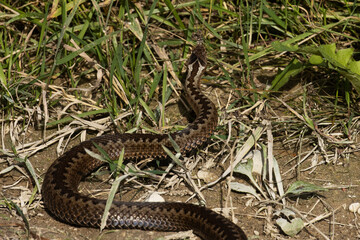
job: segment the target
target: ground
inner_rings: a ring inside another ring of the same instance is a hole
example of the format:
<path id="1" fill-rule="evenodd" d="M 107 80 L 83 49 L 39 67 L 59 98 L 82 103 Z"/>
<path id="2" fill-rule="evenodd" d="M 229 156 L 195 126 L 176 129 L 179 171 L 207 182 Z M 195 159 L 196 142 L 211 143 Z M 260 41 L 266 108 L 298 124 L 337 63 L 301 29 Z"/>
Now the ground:
<path id="1" fill-rule="evenodd" d="M 273 154 L 279 165 L 285 190 L 294 180 L 301 180 L 325 187 L 329 190 L 286 198 L 287 205 L 294 209 L 309 221 L 304 229 L 294 237 L 290 237 L 281 232 L 275 223 L 274 211 L 282 209 L 280 202 L 262 198 L 258 201 L 253 196 L 235 192 L 228 195 L 227 184 L 229 177 L 210 188 L 202 191 L 205 197 L 207 207 L 217 210 L 226 206 L 234 207 L 232 218 L 246 233 L 250 239 L 359 239 L 360 233 L 358 226 L 358 215 L 350 212 L 348 208 L 351 203 L 359 201 L 359 190 L 360 170 L 358 146 L 360 139 L 354 139 L 353 150 L 349 158 L 338 157 L 336 162 L 326 163 L 320 153 L 311 155 L 301 162 L 300 168 L 294 168 L 305 154 L 299 157 L 294 144 L 284 144 L 284 138 L 278 138 L 279 133 L 276 133 L 273 148 Z M 172 233 L 147 232 L 134 230 L 106 230 L 100 234 L 99 229 L 80 228 L 71 226 L 53 219 L 44 209 L 40 194 L 36 193 L 35 184 L 23 164 L 14 159 L 3 156 L 0 169 L 5 170 L 12 166 L 16 167 L 2 174 L 0 178 L 4 203 L 0 209 L 0 236 L 4 239 L 26 239 L 26 225 L 10 202 L 14 202 L 23 212 L 29 224 L 31 239 L 182 239 L 192 234 L 188 233 L 179 236 Z M 173 175 L 176 180 L 172 183 L 169 179 L 157 189 L 153 180 L 141 179 L 125 183 L 121 189 L 125 192 L 121 199 L 130 200 L 143 200 L 148 194 L 154 190 L 161 192 L 166 201 L 187 201 L 193 193 L 183 182 L 181 177 Z M 199 187 L 204 185 L 204 178 L 199 179 L 199 169 L 210 177 L 210 181 L 218 178 L 229 165 L 229 161 L 224 162 L 222 157 L 217 158 L 217 154 L 224 148 L 223 142 L 213 142 L 203 150 L 186 160 L 186 167 L 193 169 L 190 174 Z M 57 156 L 55 143 L 31 156 L 29 160 L 41 182 L 48 167 Z M 105 198 L 110 185 L 106 183 L 108 175 L 89 178 L 80 188 L 82 192 L 96 194 L 97 197 Z M 21 136 L 24 145 L 44 138 L 43 131 L 29 127 Z M 232 180 L 249 184 L 246 177 L 234 172 Z M 67 149 L 79 143 L 81 137 L 75 137 L 69 144 Z M 8 150 L 11 146 L 10 138 L 5 138 L 3 143 Z M 312 146 L 304 144 L 303 153 L 311 152 Z M 57 131 L 53 129 L 46 132 L 48 136 Z M 180 118 L 178 113 L 175 117 L 169 116 L 170 120 Z M 198 203 L 197 199 L 193 198 L 189 202 Z M 276 106 L 276 102 L 269 102 L 271 106 Z M 87 138 L 91 138 L 91 131 Z M 261 177 L 256 177 L 259 182 Z M 169 184 L 168 188 L 163 186 Z"/>

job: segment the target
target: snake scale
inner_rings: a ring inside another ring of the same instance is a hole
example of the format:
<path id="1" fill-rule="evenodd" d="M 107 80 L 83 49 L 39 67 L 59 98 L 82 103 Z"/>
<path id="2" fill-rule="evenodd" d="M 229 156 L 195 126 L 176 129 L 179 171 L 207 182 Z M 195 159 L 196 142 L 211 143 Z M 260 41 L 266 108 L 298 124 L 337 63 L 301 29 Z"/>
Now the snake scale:
<path id="1" fill-rule="evenodd" d="M 89 197 L 79 193 L 78 188 L 80 180 L 105 163 L 91 157 L 86 153 L 85 148 L 97 153 L 95 143 L 108 153 L 111 159 L 118 159 L 121 149 L 125 149 L 124 161 L 133 159 L 154 158 L 166 158 L 167 156 L 163 149 L 162 145 L 172 149 L 172 145 L 167 134 L 110 134 L 93 138 L 74 147 L 58 158 L 48 169 L 43 182 L 42 193 L 44 204 L 50 214 L 59 220 L 76 226 L 93 227 L 99 227 L 105 206 L 106 200 Z M 134 229 L 161 231 L 183 231 L 192 229 L 194 233 L 203 239 L 230 240 L 243 240 L 248 239 L 242 229 L 228 219 L 205 207 L 187 203 L 169 202 L 127 202 L 113 201 L 105 228 Z M 218 117 L 215 105 L 200 91 L 200 81 L 206 67 L 207 61 L 205 48 L 202 42 L 198 42 L 187 61 L 187 74 L 184 84 L 186 99 L 196 114 L 196 119 L 184 129 L 170 134 L 170 135 L 180 148 L 184 155 L 204 143 L 212 134 L 217 124 Z"/>

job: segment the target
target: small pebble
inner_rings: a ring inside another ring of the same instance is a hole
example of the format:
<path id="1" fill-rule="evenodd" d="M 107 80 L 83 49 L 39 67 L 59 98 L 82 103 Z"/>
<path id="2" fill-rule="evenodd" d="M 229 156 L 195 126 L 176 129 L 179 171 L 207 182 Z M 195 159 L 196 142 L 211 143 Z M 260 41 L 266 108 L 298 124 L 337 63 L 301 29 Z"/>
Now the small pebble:
<path id="1" fill-rule="evenodd" d="M 349 205 L 349 211 L 350 211 L 354 213 L 356 212 L 360 213 L 360 203 L 358 202 L 354 203 L 353 203 Z"/>
<path id="2" fill-rule="evenodd" d="M 151 193 L 145 201 L 148 202 L 165 202 L 165 200 L 162 196 L 161 197 L 159 193 L 155 192 Z"/>

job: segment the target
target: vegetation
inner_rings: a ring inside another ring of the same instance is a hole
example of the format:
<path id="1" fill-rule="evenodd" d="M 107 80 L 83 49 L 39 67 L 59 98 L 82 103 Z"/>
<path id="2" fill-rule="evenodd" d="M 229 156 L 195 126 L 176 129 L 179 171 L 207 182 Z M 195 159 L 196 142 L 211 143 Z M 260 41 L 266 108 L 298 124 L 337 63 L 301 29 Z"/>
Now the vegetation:
<path id="1" fill-rule="evenodd" d="M 208 56 L 208 66 L 204 81 L 204 90 L 216 104 L 219 110 L 219 125 L 209 145 L 198 154 L 209 161 L 186 161 L 189 172 L 183 175 L 184 168 L 177 166 L 177 170 L 146 168 L 131 165 L 131 171 L 122 168 L 130 177 L 135 172 L 153 183 L 152 190 L 177 185 L 185 179 L 192 186 L 192 190 L 199 199 L 206 200 L 201 191 L 217 185 L 229 175 L 237 177 L 229 186 L 234 190 L 255 196 L 258 205 L 254 204 L 251 212 L 253 219 L 257 219 L 256 210 L 261 208 L 265 217 L 272 218 L 272 209 L 262 210 L 261 203 L 276 209 L 292 205 L 293 193 L 298 196 L 324 190 L 323 183 L 304 180 L 304 174 L 317 170 L 318 165 L 327 168 L 341 164 L 347 166 L 360 148 L 358 137 L 360 121 L 360 2 L 345 0 L 322 1 L 268 0 L 248 1 L 244 0 L 230 1 L 201 0 L 197 1 L 87 1 L 83 0 L 63 1 L 14 1 L 0 0 L 0 91 L 2 162 L 0 176 L 9 186 L 16 169 L 29 178 L 30 196 L 18 212 L 28 209 L 41 199 L 39 192 L 44 171 L 52 159 L 37 165 L 31 158 L 55 143 L 59 146 L 58 153 L 62 152 L 70 139 L 79 136 L 84 139 L 87 133 L 94 135 L 112 131 L 162 133 L 183 129 L 186 123 L 174 104 L 178 102 L 187 58 L 193 45 L 192 34 L 199 31 L 203 34 Z M 300 238 L 309 238 L 309 233 L 326 239 L 331 238 L 327 224 L 335 224 L 331 219 L 318 230 L 311 221 L 315 216 L 307 216 L 292 208 L 303 221 L 299 231 L 290 231 L 289 235 L 303 234 Z M 251 173 L 245 171 L 238 164 L 253 147 L 263 150 L 260 155 L 267 160 L 258 180 Z M 193 179 L 199 169 L 207 168 L 208 172 L 223 162 L 225 172 L 215 180 L 197 186 Z M 13 210 L 11 202 L 19 203 L 18 191 L 4 196 L 2 204 Z M 230 206 L 231 196 L 245 196 L 231 191 L 226 194 L 226 207 Z M 294 156 L 281 158 L 281 149 L 293 152 Z M 241 174 L 247 175 L 251 180 L 240 186 Z M 248 225 L 245 231 L 252 234 L 254 226 Z M 265 230 L 259 238 L 271 235 Z M 356 231 L 351 230 L 350 238 L 356 237 Z M 309 232 L 301 231 L 303 226 L 308 227 Z M 318 222 L 329 217 L 326 213 Z M 349 223 L 348 229 L 355 227 Z"/>

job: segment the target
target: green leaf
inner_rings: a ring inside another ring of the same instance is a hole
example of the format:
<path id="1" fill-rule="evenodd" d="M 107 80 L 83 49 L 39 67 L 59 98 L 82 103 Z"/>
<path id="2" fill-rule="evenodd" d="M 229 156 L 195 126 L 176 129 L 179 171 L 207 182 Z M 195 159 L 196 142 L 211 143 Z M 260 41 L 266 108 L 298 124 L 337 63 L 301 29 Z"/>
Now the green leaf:
<path id="1" fill-rule="evenodd" d="M 75 116 L 81 118 L 82 118 L 95 115 L 98 114 L 108 113 L 111 112 L 111 109 L 98 109 L 100 110 L 96 110 L 87 112 L 80 113 L 82 114 L 74 115 Z M 71 121 L 75 119 L 74 118 L 70 116 L 69 117 L 65 117 L 59 120 L 47 123 L 46 126 L 47 127 L 49 128 L 54 126 L 60 124 L 66 123 Z"/>
<path id="2" fill-rule="evenodd" d="M 318 191 L 327 191 L 327 189 L 310 183 L 302 181 L 297 181 L 290 185 L 290 186 L 286 192 L 285 195 L 291 194 L 295 195 L 299 195 L 305 193 L 310 193 Z"/>
<path id="3" fill-rule="evenodd" d="M 303 117 L 309 127 L 313 130 L 315 130 L 315 126 L 313 120 L 307 116 L 309 115 L 306 114 L 306 111 L 304 116 L 303 114 Z"/>
<path id="4" fill-rule="evenodd" d="M 19 206 L 14 202 L 10 200 L 11 201 L 5 200 L 6 201 L 5 203 L 9 209 L 14 208 L 15 208 L 15 209 L 18 214 L 22 219 L 25 225 L 26 235 L 27 233 L 28 237 L 29 239 L 30 227 L 29 222 L 27 218 Z"/>
<path id="5" fill-rule="evenodd" d="M 251 182 L 254 187 L 265 197 L 265 194 L 257 183 L 253 177 L 252 173 L 253 167 L 253 160 L 251 159 L 247 160 L 249 161 L 242 163 L 238 163 L 240 164 L 236 165 L 233 171 L 237 173 L 239 173 L 247 176 Z"/>
<path id="6" fill-rule="evenodd" d="M 348 65 L 348 66 L 350 73 L 348 71 L 347 73 L 339 72 L 343 75 L 350 81 L 360 96 L 360 61 L 351 60 Z"/>
<path id="7" fill-rule="evenodd" d="M 118 34 L 123 30 L 118 30 L 120 31 L 115 31 L 92 42 L 79 49 L 60 59 L 57 59 L 56 61 L 56 65 L 60 65 L 65 63 L 71 60 L 79 55 L 83 52 L 85 52 L 91 49 L 109 39 L 113 36 Z"/>
<path id="8" fill-rule="evenodd" d="M 347 49 L 343 49 L 336 52 L 336 46 L 334 42 L 333 44 L 323 45 L 319 46 L 319 50 L 323 57 L 336 67 L 347 68 L 347 66 L 351 58 L 353 53 L 353 49 L 349 48 Z"/>
<path id="9" fill-rule="evenodd" d="M 25 164 L 27 168 L 27 169 L 30 173 L 39 191 L 40 193 L 41 191 L 41 189 L 39 181 L 37 177 L 36 172 L 30 161 L 29 162 L 28 158 L 25 158 Z"/>
<path id="10" fill-rule="evenodd" d="M 335 64 L 335 60 L 336 56 L 335 52 L 336 50 L 336 45 L 334 44 L 330 44 L 328 45 L 323 45 L 319 46 L 319 51 L 322 55 L 327 60 Z"/>
<path id="11" fill-rule="evenodd" d="M 0 64 L 0 81 L 4 88 L 5 87 L 7 86 L 7 83 L 5 75 L 3 69 L 1 62 Z"/>
<path id="12" fill-rule="evenodd" d="M 360 77 L 360 61 L 357 61 L 351 60 L 348 65 L 349 70 L 354 73 L 359 75 Z"/>
<path id="13" fill-rule="evenodd" d="M 124 174 L 126 175 L 116 177 L 115 181 L 112 184 L 106 203 L 104 211 L 102 216 L 100 229 L 101 231 L 105 228 L 107 220 L 109 215 L 109 211 L 112 205 L 114 198 L 115 195 L 119 187 L 121 181 L 128 177 L 128 174 Z M 118 166 L 119 168 L 122 164 L 124 155 L 124 148 L 122 148 L 120 155 L 118 159 Z"/>
<path id="14" fill-rule="evenodd" d="M 140 98 L 139 100 L 141 105 L 142 105 L 145 110 L 153 122 L 156 123 L 157 121 L 157 120 L 154 113 L 153 112 L 149 106 Z"/>
<path id="15" fill-rule="evenodd" d="M 168 134 L 169 139 L 176 153 L 181 153 L 181 150 L 179 146 L 172 137 L 171 134 Z"/>
<path id="16" fill-rule="evenodd" d="M 230 182 L 229 185 L 230 189 L 234 191 L 244 193 L 248 193 L 254 196 L 259 200 L 260 200 L 260 198 L 258 194 L 256 193 L 256 189 L 252 187 L 251 186 L 236 182 Z"/>
<path id="17" fill-rule="evenodd" d="M 166 146 L 162 145 L 163 148 L 166 153 L 175 163 L 181 167 L 181 168 L 186 169 L 186 168 L 181 162 L 179 158 L 180 158 L 181 154 L 179 153 L 178 152 L 175 156 Z"/>
<path id="18" fill-rule="evenodd" d="M 275 23 L 281 27 L 281 28 L 286 29 L 286 23 L 281 20 L 271 8 L 269 8 L 269 4 L 265 1 L 263 2 L 267 3 L 263 5 L 263 9 Z"/>
<path id="19" fill-rule="evenodd" d="M 309 60 L 310 64 L 317 65 L 319 65 L 324 62 L 322 57 L 318 55 L 314 54 L 310 56 Z"/>
<path id="20" fill-rule="evenodd" d="M 276 41 L 271 44 L 273 48 L 277 51 L 282 52 L 289 51 L 291 52 L 296 51 L 298 50 L 298 46 L 296 45 L 292 45 L 289 43 Z"/>
<path id="21" fill-rule="evenodd" d="M 346 67 L 347 67 L 348 64 L 351 59 L 352 55 L 354 51 L 354 49 L 350 48 L 346 49 L 344 49 L 338 50 L 336 54 L 337 58 L 337 61 L 342 65 Z"/>
<path id="22" fill-rule="evenodd" d="M 99 152 L 100 153 L 96 153 L 86 148 L 85 147 L 85 152 L 90 156 L 98 160 L 105 162 L 109 164 L 110 171 L 112 172 L 116 170 L 117 168 L 118 162 L 116 161 L 111 160 L 111 159 L 107 152 L 100 146 L 94 142 L 93 143 L 94 145 Z"/>
<path id="23" fill-rule="evenodd" d="M 350 48 L 338 50 L 336 53 L 336 47 L 335 42 L 334 44 L 324 45 L 319 46 L 319 51 L 328 62 L 333 65 L 328 67 L 333 68 L 348 79 L 352 84 L 358 93 L 360 94 L 360 61 L 353 60 L 352 55 L 355 49 Z"/>
<path id="24" fill-rule="evenodd" d="M 234 168 L 234 172 L 239 173 L 245 175 L 250 179 L 253 179 L 252 172 L 253 165 L 253 161 L 254 160 L 250 159 L 248 161 L 244 163 L 240 163 Z"/>
<path id="25" fill-rule="evenodd" d="M 355 89 L 358 93 L 360 96 L 360 75 L 356 74 L 357 73 L 353 73 L 350 71 L 342 70 L 338 70 L 338 72 L 347 78 L 352 84 Z"/>
<path id="26" fill-rule="evenodd" d="M 289 81 L 290 77 L 292 77 L 296 75 L 302 71 L 305 68 L 303 64 L 296 59 L 293 59 L 286 67 L 284 70 L 277 74 L 277 75 L 275 78 L 272 82 L 271 90 L 277 91 Z"/>
<path id="27" fill-rule="evenodd" d="M 184 24 L 181 19 L 182 19 L 179 15 L 174 6 L 171 2 L 170 0 L 164 0 L 165 5 L 166 4 L 170 11 L 173 15 L 177 22 L 178 22 L 180 29 L 185 30 L 186 28 Z"/>

